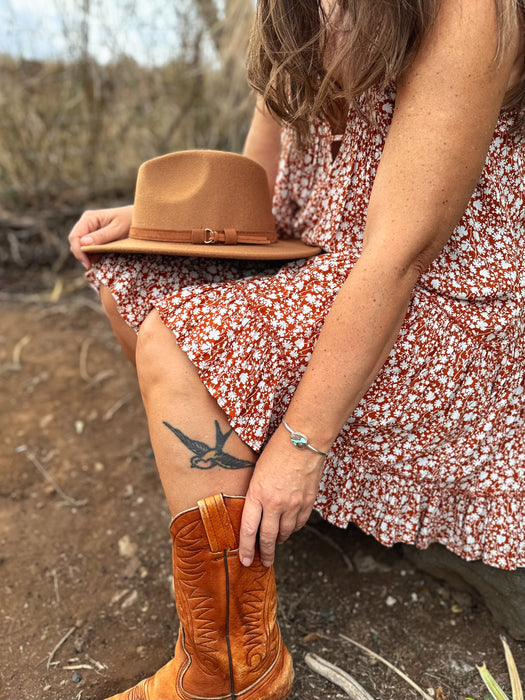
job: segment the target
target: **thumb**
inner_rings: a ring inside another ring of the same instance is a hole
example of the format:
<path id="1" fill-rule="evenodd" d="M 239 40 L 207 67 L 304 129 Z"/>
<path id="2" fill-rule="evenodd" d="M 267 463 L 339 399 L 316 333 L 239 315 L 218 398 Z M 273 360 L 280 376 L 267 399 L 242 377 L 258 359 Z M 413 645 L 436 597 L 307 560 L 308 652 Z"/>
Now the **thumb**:
<path id="1" fill-rule="evenodd" d="M 80 246 L 100 245 L 124 238 L 128 235 L 128 230 L 124 229 L 116 222 L 113 221 L 108 224 L 84 235 L 80 239 Z"/>

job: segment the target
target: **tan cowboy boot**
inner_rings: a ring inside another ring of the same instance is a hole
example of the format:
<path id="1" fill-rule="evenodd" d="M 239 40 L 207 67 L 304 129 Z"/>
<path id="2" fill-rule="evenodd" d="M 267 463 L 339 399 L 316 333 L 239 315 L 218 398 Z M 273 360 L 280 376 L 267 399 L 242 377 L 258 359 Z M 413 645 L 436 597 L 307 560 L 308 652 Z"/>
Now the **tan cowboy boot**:
<path id="1" fill-rule="evenodd" d="M 293 669 L 290 655 L 283 642 L 276 620 L 276 593 L 273 567 L 267 568 L 261 564 L 258 553 L 251 567 L 242 567 L 238 557 L 238 539 L 244 498 L 224 497 L 220 494 L 199 501 L 198 507 L 182 512 L 172 522 L 170 531 L 173 543 L 173 564 L 176 602 L 181 625 L 174 657 L 154 675 L 122 694 L 114 696 L 108 700 L 283 700 L 289 696 L 293 679 Z"/>

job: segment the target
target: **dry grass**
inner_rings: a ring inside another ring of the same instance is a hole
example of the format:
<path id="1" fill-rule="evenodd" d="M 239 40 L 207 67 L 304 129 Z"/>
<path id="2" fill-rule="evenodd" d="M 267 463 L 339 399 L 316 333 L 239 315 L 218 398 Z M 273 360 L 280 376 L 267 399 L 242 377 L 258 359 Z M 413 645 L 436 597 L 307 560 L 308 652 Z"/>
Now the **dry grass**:
<path id="1" fill-rule="evenodd" d="M 86 52 L 79 51 L 75 60 L 60 59 L 48 62 L 17 60 L 7 56 L 0 57 L 0 205 L 7 210 L 59 206 L 118 195 L 131 196 L 138 165 L 146 159 L 171 151 L 190 148 L 213 148 L 236 151 L 241 149 L 253 103 L 244 76 L 245 43 L 251 18 L 250 0 L 228 0 L 225 17 L 221 18 L 213 0 L 199 0 L 186 14 L 179 12 L 181 44 L 170 62 L 160 67 L 144 67 L 128 56 L 117 56 L 108 64 L 100 65 Z M 158 42 L 162 41 L 160 28 Z"/>

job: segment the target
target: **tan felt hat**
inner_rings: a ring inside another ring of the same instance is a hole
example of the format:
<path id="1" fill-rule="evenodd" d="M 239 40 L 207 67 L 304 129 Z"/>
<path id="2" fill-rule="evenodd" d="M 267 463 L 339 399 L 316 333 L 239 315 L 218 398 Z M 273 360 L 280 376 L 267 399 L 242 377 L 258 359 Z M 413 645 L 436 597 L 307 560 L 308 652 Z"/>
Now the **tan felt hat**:
<path id="1" fill-rule="evenodd" d="M 296 239 L 278 239 L 274 224 L 269 190 L 266 173 L 262 166 L 248 158 L 237 154 L 208 150 L 189 150 L 166 155 L 144 162 L 138 172 L 131 227 L 128 237 L 105 244 L 84 246 L 82 250 L 87 253 L 121 252 L 261 260 L 283 260 L 310 257 L 321 252 L 320 248 L 309 246 Z"/>

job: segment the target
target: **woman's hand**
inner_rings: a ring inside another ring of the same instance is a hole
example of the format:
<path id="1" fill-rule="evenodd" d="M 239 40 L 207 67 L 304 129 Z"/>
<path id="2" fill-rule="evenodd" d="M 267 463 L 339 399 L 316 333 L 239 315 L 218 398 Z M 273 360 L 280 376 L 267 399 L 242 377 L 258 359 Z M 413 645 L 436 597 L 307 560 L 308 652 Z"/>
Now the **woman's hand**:
<path id="1" fill-rule="evenodd" d="M 106 243 L 124 238 L 128 235 L 132 217 L 132 205 L 98 210 L 89 210 L 84 212 L 69 234 L 69 240 L 72 253 L 86 269 L 90 269 L 91 261 L 88 255 L 81 250 L 81 246 Z"/>
<path id="2" fill-rule="evenodd" d="M 246 496 L 240 531 L 239 558 L 244 565 L 249 566 L 253 560 L 256 540 L 258 536 L 262 564 L 270 567 L 274 560 L 276 544 L 281 544 L 294 532 L 302 528 L 307 521 L 317 495 L 325 458 L 307 449 L 301 450 L 292 445 L 289 434 L 284 427 L 280 426 L 268 443 L 258 460 Z"/>

